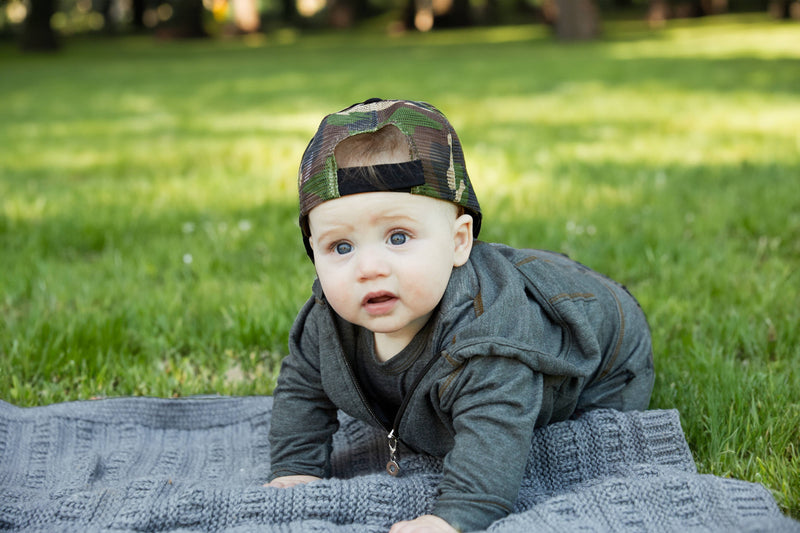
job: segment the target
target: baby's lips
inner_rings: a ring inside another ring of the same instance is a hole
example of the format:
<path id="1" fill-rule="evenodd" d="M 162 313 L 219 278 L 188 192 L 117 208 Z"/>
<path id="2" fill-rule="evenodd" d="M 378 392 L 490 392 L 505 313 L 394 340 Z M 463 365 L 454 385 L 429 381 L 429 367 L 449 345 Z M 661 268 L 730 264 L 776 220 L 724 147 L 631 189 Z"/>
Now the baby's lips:
<path id="1" fill-rule="evenodd" d="M 367 294 L 362 300 L 362 305 L 375 304 L 381 303 L 398 298 L 393 293 L 386 291 L 375 291 Z"/>

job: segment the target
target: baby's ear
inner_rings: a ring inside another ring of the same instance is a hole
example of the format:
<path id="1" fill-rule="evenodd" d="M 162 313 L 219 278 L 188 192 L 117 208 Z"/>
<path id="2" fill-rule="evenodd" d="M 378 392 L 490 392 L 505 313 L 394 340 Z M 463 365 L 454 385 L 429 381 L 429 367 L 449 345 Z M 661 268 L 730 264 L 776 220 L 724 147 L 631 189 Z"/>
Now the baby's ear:
<path id="1" fill-rule="evenodd" d="M 471 215 L 467 214 L 462 214 L 455 220 L 454 227 L 454 267 L 461 266 L 467 262 L 470 254 L 473 242 L 473 219 Z"/>

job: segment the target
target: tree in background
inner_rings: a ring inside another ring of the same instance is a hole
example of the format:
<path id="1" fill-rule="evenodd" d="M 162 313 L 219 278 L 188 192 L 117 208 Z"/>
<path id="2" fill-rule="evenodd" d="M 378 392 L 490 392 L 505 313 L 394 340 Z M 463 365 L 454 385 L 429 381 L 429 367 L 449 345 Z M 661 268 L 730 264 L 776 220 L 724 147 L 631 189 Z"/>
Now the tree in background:
<path id="1" fill-rule="evenodd" d="M 59 43 L 56 34 L 51 25 L 51 19 L 56 11 L 56 0 L 30 0 L 27 13 L 24 22 L 20 40 L 20 45 L 23 50 L 30 51 L 52 51 L 58 49 Z"/>
<path id="2" fill-rule="evenodd" d="M 134 31 L 139 32 L 144 31 L 146 28 L 144 21 L 144 16 L 147 6 L 145 0 L 131 0 L 131 24 Z"/>
<path id="3" fill-rule="evenodd" d="M 800 19 L 800 2 L 796 0 L 772 0 L 767 7 L 772 16 L 778 19 Z"/>
<path id="4" fill-rule="evenodd" d="M 351 28 L 371 19 L 384 24 L 389 32 L 409 30 L 428 31 L 442 28 L 480 25 L 542 23 L 552 26 L 555 36 L 562 41 L 589 40 L 600 36 L 602 18 L 620 9 L 626 17 L 636 10 L 653 26 L 662 26 L 668 19 L 714 15 L 731 11 L 768 11 L 777 19 L 800 19 L 800 0 L 0 0 L 0 38 L 15 36 L 23 50 L 53 50 L 58 48 L 61 35 L 102 31 L 107 34 L 133 32 L 151 32 L 160 38 L 193 38 L 221 34 L 233 35 L 268 31 L 288 27 L 304 29 L 336 28 L 341 29 Z"/>
<path id="5" fill-rule="evenodd" d="M 160 36 L 170 38 L 202 38 L 209 37 L 204 24 L 205 10 L 202 0 L 172 0 L 170 4 L 172 11 L 171 15 L 165 23 L 159 27 L 158 32 Z"/>
<path id="6" fill-rule="evenodd" d="M 556 0 L 555 26 L 556 34 L 559 39 L 567 41 L 590 40 L 600 36 L 600 16 L 598 8 L 593 0 Z"/>

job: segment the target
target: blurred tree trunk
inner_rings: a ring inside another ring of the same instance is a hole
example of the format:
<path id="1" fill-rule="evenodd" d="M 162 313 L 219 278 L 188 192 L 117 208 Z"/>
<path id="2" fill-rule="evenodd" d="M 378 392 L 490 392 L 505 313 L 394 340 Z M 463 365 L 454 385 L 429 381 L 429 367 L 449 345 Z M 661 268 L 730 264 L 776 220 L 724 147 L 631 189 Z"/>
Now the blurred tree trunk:
<path id="1" fill-rule="evenodd" d="M 768 9 L 769 13 L 776 19 L 784 19 L 784 20 L 792 18 L 792 0 L 772 0 L 769 4 Z"/>
<path id="2" fill-rule="evenodd" d="M 282 7 L 282 21 L 287 24 L 293 25 L 297 23 L 300 19 L 299 14 L 297 8 L 297 0 L 281 0 L 280 4 Z"/>
<path id="3" fill-rule="evenodd" d="M 686 16 L 695 18 L 696 17 L 703 17 L 709 14 L 706 10 L 706 4 L 701 0 L 691 0 L 688 4 L 688 13 Z"/>
<path id="4" fill-rule="evenodd" d="M 144 15 L 146 8 L 146 0 L 132 0 L 132 6 L 131 4 L 132 14 L 132 25 L 136 31 L 143 31 L 146 27 L 144 21 Z"/>
<path id="5" fill-rule="evenodd" d="M 114 0 L 95 0 L 94 4 L 94 9 L 102 15 L 104 23 L 103 26 L 103 31 L 108 34 L 112 35 L 117 32 L 117 26 L 113 14 L 114 8 L 113 4 Z"/>
<path id="6" fill-rule="evenodd" d="M 20 45 L 23 50 L 30 51 L 52 51 L 58 49 L 59 45 L 56 35 L 50 24 L 51 19 L 55 12 L 56 0 L 30 0 L 29 5 L 29 9 L 24 24 L 21 36 Z"/>
<path id="7" fill-rule="evenodd" d="M 174 12 L 171 18 L 164 26 L 159 28 L 158 32 L 159 36 L 166 38 L 201 38 L 208 37 L 204 24 L 204 20 L 205 9 L 202 0 L 175 0 L 172 4 Z"/>
<path id="8" fill-rule="evenodd" d="M 177 0 L 176 5 L 175 16 L 180 22 L 183 37 L 194 38 L 207 37 L 208 35 L 205 29 L 203 21 L 204 13 L 204 8 L 202 0 Z"/>
<path id="9" fill-rule="evenodd" d="M 328 0 L 328 25 L 334 28 L 343 29 L 352 27 L 356 23 L 369 17 L 374 14 L 368 0 Z"/>
<path id="10" fill-rule="evenodd" d="M 436 27 L 467 27 L 472 25 L 472 18 L 469 0 L 453 0 L 448 7 L 446 2 L 434 2 L 434 23 Z"/>
<path id="11" fill-rule="evenodd" d="M 653 27 L 663 27 L 668 19 L 672 16 L 670 3 L 666 0 L 649 0 L 647 19 L 650 26 Z"/>
<path id="12" fill-rule="evenodd" d="M 556 32 L 559 39 L 567 41 L 588 40 L 597 38 L 600 33 L 600 22 L 599 11 L 593 0 L 556 0 L 557 11 Z"/>

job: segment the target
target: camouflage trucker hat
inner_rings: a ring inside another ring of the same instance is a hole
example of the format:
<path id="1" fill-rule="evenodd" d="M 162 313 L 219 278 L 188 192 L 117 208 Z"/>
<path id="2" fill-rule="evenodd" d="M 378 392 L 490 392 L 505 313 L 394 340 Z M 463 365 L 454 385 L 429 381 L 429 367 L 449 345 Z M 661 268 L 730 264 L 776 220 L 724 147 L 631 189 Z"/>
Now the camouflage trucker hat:
<path id="1" fill-rule="evenodd" d="M 455 203 L 473 217 L 473 234 L 477 238 L 481 224 L 481 213 L 479 204 L 467 173 L 462 149 L 456 132 L 443 114 L 430 104 L 415 101 L 370 99 L 324 117 L 302 158 L 298 179 L 300 210 L 300 223 L 307 252 L 313 261 L 313 254 L 308 241 L 309 233 L 307 217 L 309 212 L 320 203 L 347 195 L 365 192 L 392 191 L 423 195 Z M 395 125 L 408 140 L 411 151 L 411 161 L 407 162 L 373 166 L 378 179 L 367 179 L 353 169 L 339 168 L 334 155 L 335 148 L 342 140 L 358 134 L 375 132 L 388 125 Z"/>

